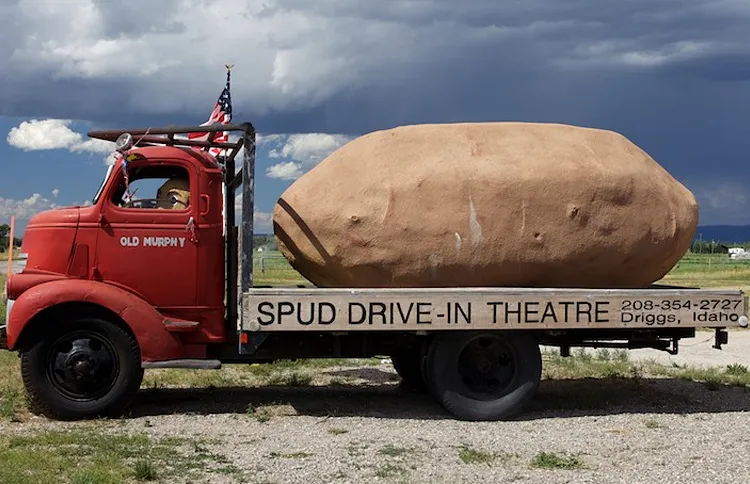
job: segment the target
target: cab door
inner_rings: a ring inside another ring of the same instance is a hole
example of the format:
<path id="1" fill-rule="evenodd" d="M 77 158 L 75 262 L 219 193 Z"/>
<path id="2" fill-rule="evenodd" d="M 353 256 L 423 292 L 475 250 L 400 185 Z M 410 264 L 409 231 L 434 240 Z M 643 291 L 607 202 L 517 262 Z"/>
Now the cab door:
<path id="1" fill-rule="evenodd" d="M 152 160 L 135 160 L 129 164 L 127 181 L 121 165 L 115 173 L 101 204 L 100 227 L 96 245 L 94 268 L 94 278 L 127 288 L 139 294 L 163 313 L 189 320 L 196 307 L 198 239 L 194 224 L 198 217 L 197 174 L 194 167 L 177 159 Z"/>

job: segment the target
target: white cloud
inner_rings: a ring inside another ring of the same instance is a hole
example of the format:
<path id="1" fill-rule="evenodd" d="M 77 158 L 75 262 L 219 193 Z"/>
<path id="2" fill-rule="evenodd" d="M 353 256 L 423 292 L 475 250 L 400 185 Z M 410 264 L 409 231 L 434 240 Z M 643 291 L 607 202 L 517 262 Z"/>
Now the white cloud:
<path id="1" fill-rule="evenodd" d="M 72 152 L 105 153 L 111 154 L 114 144 L 110 142 L 97 139 L 90 139 L 84 140 L 82 135 L 69 128 L 73 120 L 55 119 L 46 119 L 42 120 L 33 119 L 21 122 L 19 126 L 11 128 L 7 136 L 8 145 L 27 151 L 59 149 L 65 149 Z"/>
<path id="2" fill-rule="evenodd" d="M 37 213 L 59 207 L 60 206 L 38 193 L 34 193 L 31 197 L 20 200 L 11 199 L 0 197 L 0 219 L 4 220 L 14 216 L 18 219 L 25 220 L 30 218 Z"/>
<path id="3" fill-rule="evenodd" d="M 272 230 L 272 222 L 273 214 L 256 210 L 254 214 L 254 230 L 257 231 L 268 232 Z M 240 194 L 235 197 L 235 213 L 238 218 L 242 212 L 242 199 Z"/>
<path id="4" fill-rule="evenodd" d="M 60 190 L 56 188 L 52 190 L 52 194 L 54 198 L 57 198 L 60 192 Z"/>
<path id="5" fill-rule="evenodd" d="M 299 178 L 303 173 L 301 169 L 301 164 L 293 162 L 284 162 L 275 164 L 267 168 L 266 175 L 273 178 L 284 180 L 293 180 Z"/>
<path id="6" fill-rule="evenodd" d="M 286 158 L 306 164 L 313 164 L 320 161 L 338 148 L 351 140 L 350 137 L 343 135 L 334 135 L 322 133 L 307 133 L 303 134 L 293 134 L 288 136 L 285 143 L 280 150 L 274 150 L 268 155 L 274 158 Z"/>
<path id="7" fill-rule="evenodd" d="M 352 137 L 339 134 L 313 133 L 302 133 L 285 135 L 280 134 L 267 136 L 266 145 L 270 144 L 274 146 L 269 151 L 269 158 L 287 160 L 270 166 L 266 171 L 266 175 L 270 177 L 285 180 L 293 180 L 300 177 L 304 172 L 321 161 L 337 149 L 350 141 Z"/>
<path id="8" fill-rule="evenodd" d="M 74 132 L 67 126 L 72 122 L 69 120 L 63 120 L 53 119 L 39 120 L 33 119 L 29 121 L 23 121 L 19 126 L 11 128 L 7 136 L 7 141 L 9 145 L 27 151 L 38 150 L 61 149 L 66 149 L 82 142 L 80 134 Z"/>
<path id="9" fill-rule="evenodd" d="M 114 151 L 111 151 L 104 159 L 105 166 L 106 165 L 114 165 L 117 159 L 118 153 Z"/>
<path id="10" fill-rule="evenodd" d="M 272 213 L 269 213 L 257 211 L 256 210 L 254 218 L 254 227 L 256 231 L 268 232 L 272 230 L 272 225 L 273 217 Z"/>
<path id="11" fill-rule="evenodd" d="M 256 133 L 256 146 L 262 146 L 266 145 L 270 143 L 276 143 L 284 140 L 284 135 L 280 134 L 271 134 L 265 135 L 260 133 Z"/>

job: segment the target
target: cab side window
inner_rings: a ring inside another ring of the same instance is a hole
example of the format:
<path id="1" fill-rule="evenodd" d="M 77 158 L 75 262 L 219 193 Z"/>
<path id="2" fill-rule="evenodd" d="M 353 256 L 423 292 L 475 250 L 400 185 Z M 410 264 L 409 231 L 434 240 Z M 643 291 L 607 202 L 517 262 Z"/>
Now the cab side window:
<path id="1" fill-rule="evenodd" d="M 125 178 L 121 178 L 118 186 L 113 195 L 112 201 L 115 206 L 125 209 L 161 209 L 181 211 L 188 210 L 191 202 L 190 183 L 189 173 L 185 168 L 177 166 L 161 166 L 130 167 L 128 171 L 127 184 Z"/>

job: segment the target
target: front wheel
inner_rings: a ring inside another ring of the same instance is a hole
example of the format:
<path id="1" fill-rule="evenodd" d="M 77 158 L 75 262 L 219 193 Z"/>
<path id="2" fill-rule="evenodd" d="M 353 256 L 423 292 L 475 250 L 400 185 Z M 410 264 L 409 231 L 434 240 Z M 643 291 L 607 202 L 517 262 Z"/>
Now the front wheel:
<path id="1" fill-rule="evenodd" d="M 425 363 L 425 375 L 432 394 L 448 411 L 463 420 L 497 420 L 509 418 L 519 413 L 534 395 L 541 379 L 541 355 L 537 341 L 532 335 L 513 332 L 470 332 L 458 334 L 440 334 L 435 337 L 428 351 Z"/>
<path id="2" fill-rule="evenodd" d="M 140 387 L 143 375 L 138 344 L 134 337 L 118 326 L 108 321 L 95 318 L 81 318 L 64 325 L 51 328 L 53 334 L 47 333 L 21 354 L 22 376 L 29 396 L 32 409 L 48 417 L 63 420 L 70 420 L 102 416 L 116 416 L 122 412 Z M 50 322 L 50 326 L 56 326 L 56 322 Z"/>

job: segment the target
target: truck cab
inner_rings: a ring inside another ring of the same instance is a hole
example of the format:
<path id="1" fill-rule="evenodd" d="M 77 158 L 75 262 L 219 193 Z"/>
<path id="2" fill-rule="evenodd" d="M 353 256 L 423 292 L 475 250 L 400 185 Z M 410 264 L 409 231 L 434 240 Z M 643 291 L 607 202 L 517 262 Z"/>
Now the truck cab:
<path id="1" fill-rule="evenodd" d="M 7 348 L 21 351 L 24 379 L 36 404 L 63 415 L 74 416 L 77 409 L 119 409 L 124 401 L 102 400 L 103 386 L 137 387 L 140 383 L 144 363 L 206 358 L 208 345 L 232 340 L 226 323 L 225 248 L 225 182 L 236 174 L 206 150 L 222 144 L 197 142 L 188 146 L 170 145 L 169 138 L 154 139 L 154 135 L 145 134 L 140 146 L 133 146 L 129 133 L 121 140 L 111 138 L 124 132 L 101 132 L 102 139 L 124 142 L 90 205 L 56 209 L 32 216 L 24 233 L 22 252 L 29 255 L 23 271 L 9 275 L 5 292 L 10 305 L 6 326 L 0 329 L 7 338 Z M 225 143 L 223 148 L 238 151 L 242 143 L 254 143 L 254 131 L 242 124 L 243 137 L 235 144 Z M 206 127 L 207 136 L 228 127 Z"/>

